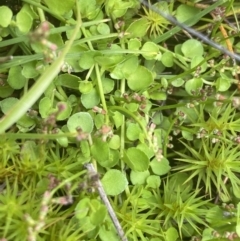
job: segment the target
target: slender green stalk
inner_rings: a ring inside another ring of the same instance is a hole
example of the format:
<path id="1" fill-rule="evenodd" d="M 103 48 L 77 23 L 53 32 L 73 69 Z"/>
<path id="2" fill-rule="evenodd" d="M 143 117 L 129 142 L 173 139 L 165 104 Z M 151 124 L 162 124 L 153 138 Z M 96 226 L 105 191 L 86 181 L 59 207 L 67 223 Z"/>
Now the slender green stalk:
<path id="1" fill-rule="evenodd" d="M 4 133 L 6 134 L 1 134 L 1 138 L 5 138 L 4 137 L 14 140 L 15 138 L 15 140 L 20 139 L 18 140 L 27 139 L 34 139 L 34 140 L 38 139 L 42 139 L 51 140 L 49 139 L 55 140 L 59 138 L 66 137 L 71 138 L 76 136 L 76 134 L 74 133 L 66 133 L 60 134 L 62 133 L 56 134 L 48 134 L 30 133 Z"/>
<path id="2" fill-rule="evenodd" d="M 109 121 L 109 120 L 107 108 L 107 105 L 105 99 L 102 83 L 101 78 L 101 76 L 98 64 L 96 64 L 94 65 L 96 72 L 97 80 L 97 84 L 99 92 L 100 97 L 102 104 L 103 108 L 106 112 L 105 119 L 107 125 Z M 91 41 L 89 41 L 87 42 L 90 50 L 94 51 L 94 49 L 92 45 Z M 84 28 L 81 29 L 85 37 L 87 37 L 87 36 L 86 32 Z"/>
<path id="3" fill-rule="evenodd" d="M 105 119 L 106 120 L 106 124 L 108 124 L 109 120 L 108 111 L 106 102 L 104 94 L 103 87 L 101 79 L 101 77 L 98 64 L 95 64 L 95 68 L 97 77 L 97 83 L 100 97 L 103 108 L 106 112 Z"/>
<path id="4" fill-rule="evenodd" d="M 125 146 L 125 139 L 126 123 L 126 119 L 124 114 L 122 117 L 122 123 L 120 133 L 121 136 L 120 141 L 120 152 L 121 168 L 122 172 L 126 175 L 125 168 L 125 162 L 123 161 Z M 120 80 L 121 81 L 120 84 L 121 96 L 122 98 L 126 90 L 126 80 L 125 78 Z M 130 191 L 128 185 L 125 189 L 125 192 L 128 197 L 130 196 Z M 121 46 L 124 51 L 125 49 L 125 45 L 123 39 L 121 39 Z M 122 104 L 123 106 L 123 103 Z"/>
<path id="5" fill-rule="evenodd" d="M 27 94 L 25 94 L 17 104 L 13 106 L 13 108 L 1 119 L 0 124 L 0 134 L 5 132 L 8 128 L 22 117 L 30 107 L 34 104 L 47 88 L 52 81 L 57 75 L 61 69 L 62 66 L 64 62 L 64 59 L 71 47 L 82 23 L 78 3 L 76 3 L 77 15 L 77 21 L 76 26 L 70 40 L 69 41 L 59 57 L 54 61 L 50 67 L 46 69 L 46 70 L 40 77 L 29 91 Z"/>
<path id="6" fill-rule="evenodd" d="M 105 116 L 106 123 L 107 125 L 109 121 L 107 109 L 107 106 L 103 90 L 102 82 L 98 64 L 95 64 L 94 66 L 96 71 L 97 79 L 97 84 L 99 93 L 103 108 L 106 112 L 107 114 Z M 89 41 L 87 42 L 90 50 L 94 51 L 94 49 L 92 45 L 92 43 L 93 42 Z M 82 31 L 85 37 L 87 36 L 86 33 L 85 29 L 83 28 L 82 27 Z"/>
<path id="7" fill-rule="evenodd" d="M 43 10 L 41 8 L 37 8 L 38 14 L 41 21 L 42 22 L 46 21 L 45 15 Z"/>
<path id="8" fill-rule="evenodd" d="M 89 47 L 89 49 L 93 51 L 94 49 L 92 45 L 91 41 L 87 41 L 87 43 Z M 82 27 L 81 30 L 84 35 L 85 39 L 87 36 L 86 31 L 84 27 Z"/>
<path id="9" fill-rule="evenodd" d="M 57 90 L 55 90 L 54 94 L 57 99 L 61 101 L 66 101 L 67 99 L 67 97 L 65 93 L 60 90 L 62 90 L 61 86 L 57 86 L 57 88 L 56 86 Z"/>

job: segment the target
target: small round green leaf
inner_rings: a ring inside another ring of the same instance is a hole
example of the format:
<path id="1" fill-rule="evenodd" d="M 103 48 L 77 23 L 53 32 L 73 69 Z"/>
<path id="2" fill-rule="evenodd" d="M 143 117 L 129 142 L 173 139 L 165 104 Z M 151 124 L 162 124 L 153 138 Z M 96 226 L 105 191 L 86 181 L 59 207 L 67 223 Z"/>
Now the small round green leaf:
<path id="1" fill-rule="evenodd" d="M 13 14 L 11 10 L 11 9 L 6 6 L 1 6 L 0 9 L 0 26 L 5 27 L 3 28 L 7 27 L 8 27 L 8 26 L 11 22 L 11 21 Z"/>
<path id="2" fill-rule="evenodd" d="M 21 74 L 22 68 L 19 66 L 14 66 L 12 67 L 11 67 L 9 72 L 7 81 L 10 86 L 14 89 L 19 89 L 23 88 L 26 82 L 26 78 Z"/>
<path id="3" fill-rule="evenodd" d="M 109 157 L 109 161 L 107 162 L 107 166 L 105 167 L 109 168 L 113 167 L 119 163 L 120 159 L 120 154 L 118 150 L 110 149 Z"/>
<path id="4" fill-rule="evenodd" d="M 95 25 L 89 27 L 89 32 L 90 32 L 92 36 L 97 35 L 99 35 L 99 32 L 97 30 L 97 26 Z"/>
<path id="5" fill-rule="evenodd" d="M 105 241 L 111 240 L 112 241 L 119 241 L 119 236 L 117 234 L 113 225 L 107 225 L 109 226 L 102 225 L 99 231 L 98 235 L 100 239 L 100 240 Z"/>
<path id="6" fill-rule="evenodd" d="M 121 142 L 119 135 L 113 135 L 110 140 L 109 143 L 109 147 L 112 149 L 116 150 L 120 148 L 120 140 Z"/>
<path id="7" fill-rule="evenodd" d="M 7 37 L 10 33 L 10 32 L 9 28 L 2 28 L 1 31 L 0 37 L 0 41 L 2 41 L 2 38 Z"/>
<path id="8" fill-rule="evenodd" d="M 88 112 L 79 112 L 77 113 L 76 113 L 71 116 L 70 117 L 67 122 L 67 126 L 70 132 L 76 132 L 76 131 L 79 127 L 83 132 L 90 133 L 92 132 L 93 128 L 93 120 L 91 116 Z"/>
<path id="9" fill-rule="evenodd" d="M 193 123 L 198 121 L 199 117 L 199 115 L 194 108 L 188 108 L 185 106 L 181 106 L 183 107 L 178 107 L 176 111 L 176 113 L 180 113 L 181 112 L 185 114 L 186 115 L 185 122 L 188 123 Z"/>
<path id="10" fill-rule="evenodd" d="M 100 101 L 100 98 L 98 93 L 96 89 L 92 89 L 91 91 L 85 94 L 82 94 L 81 96 L 81 100 L 82 104 L 86 109 L 90 109 L 93 108 L 93 107 L 98 105 Z"/>
<path id="11" fill-rule="evenodd" d="M 79 86 L 79 90 L 82 94 L 86 94 L 90 92 L 93 88 L 93 86 L 91 82 L 89 81 L 80 81 Z"/>
<path id="12" fill-rule="evenodd" d="M 112 19 L 114 19 L 114 22 L 117 18 L 119 19 L 125 15 L 128 9 L 133 7 L 133 2 L 129 1 L 114 1 L 110 0 L 108 3 L 107 5 L 106 3 L 105 9 L 108 16 L 111 16 Z"/>
<path id="13" fill-rule="evenodd" d="M 194 137 L 193 133 L 187 132 L 189 131 L 182 130 L 181 132 L 184 139 L 191 141 L 195 138 Z"/>
<path id="14" fill-rule="evenodd" d="M 36 122 L 35 120 L 28 115 L 26 114 L 24 114 L 17 122 L 17 126 L 21 132 L 25 132 L 26 130 L 26 132 L 33 128 L 35 126 Z"/>
<path id="15" fill-rule="evenodd" d="M 151 72 L 146 67 L 142 66 L 138 66 L 138 68 L 127 78 L 128 86 L 129 86 L 131 90 L 138 91 L 142 91 L 146 89 L 151 83 L 152 85 L 153 80 L 153 76 Z"/>
<path id="16" fill-rule="evenodd" d="M 130 179 L 133 185 L 140 185 L 145 184 L 147 177 L 151 176 L 150 175 L 149 171 L 148 170 L 143 172 L 139 172 L 135 171 L 132 170 L 130 174 Z"/>
<path id="17" fill-rule="evenodd" d="M 27 63 L 23 65 L 22 74 L 25 78 L 29 79 L 30 78 L 34 78 L 38 76 L 39 74 L 37 70 L 36 69 L 36 62 L 34 61 Z"/>
<path id="18" fill-rule="evenodd" d="M 164 89 L 167 89 L 168 87 L 168 80 L 167 79 L 163 77 L 162 79 L 161 77 L 161 84 Z"/>
<path id="19" fill-rule="evenodd" d="M 68 146 L 68 138 L 66 137 L 58 137 L 60 138 L 56 138 L 57 142 L 61 145 L 59 146 L 66 147 Z M 57 128 L 56 129 L 55 131 L 59 134 L 64 134 L 64 133 L 61 129 Z"/>
<path id="20" fill-rule="evenodd" d="M 148 177 L 146 181 L 147 183 L 147 187 L 150 187 L 155 189 L 159 188 L 160 184 L 161 184 L 161 180 L 159 176 L 155 175 L 152 175 Z"/>
<path id="21" fill-rule="evenodd" d="M 110 29 L 108 25 L 105 23 L 100 23 L 97 27 L 97 31 L 102 35 L 106 35 L 110 33 Z"/>
<path id="22" fill-rule="evenodd" d="M 72 110 L 71 104 L 68 102 L 58 102 L 57 106 L 58 105 L 60 105 L 64 106 L 64 109 L 58 114 L 56 119 L 59 120 L 64 120 L 68 118 L 69 118 L 70 114 L 71 114 Z"/>
<path id="23" fill-rule="evenodd" d="M 6 98 L 0 102 L 1 109 L 4 114 L 6 114 L 19 100 L 17 98 L 13 97 L 8 97 L 10 98 Z"/>
<path id="24" fill-rule="evenodd" d="M 189 95 L 193 95 L 199 92 L 200 88 L 201 89 L 203 85 L 203 80 L 200 78 L 195 78 L 188 80 L 185 84 L 185 89 Z"/>
<path id="25" fill-rule="evenodd" d="M 118 195 L 124 191 L 128 184 L 127 178 L 126 177 L 123 173 L 118 170 L 114 169 L 110 169 L 112 170 L 107 171 L 102 180 L 101 179 L 105 191 L 107 195 L 111 195 L 113 196 Z"/>
<path id="26" fill-rule="evenodd" d="M 99 9 L 101 5 L 96 3 L 98 2 L 95 0 L 87 0 L 89 1 L 83 0 L 79 0 L 78 2 L 80 7 L 81 17 L 83 18 L 92 19 L 96 17 L 100 10 L 101 9 Z"/>
<path id="27" fill-rule="evenodd" d="M 128 103 L 124 106 L 126 106 L 126 110 L 127 109 L 131 112 L 133 113 L 137 111 L 139 108 L 139 104 L 137 103 Z"/>
<path id="28" fill-rule="evenodd" d="M 75 106 L 77 104 L 78 100 L 78 99 L 75 95 L 71 94 L 68 96 L 68 102 L 71 103 L 72 106 Z"/>
<path id="29" fill-rule="evenodd" d="M 82 219 L 82 218 L 86 217 L 90 209 L 90 199 L 86 197 L 84 198 L 82 198 L 79 202 L 75 208 L 75 217 L 78 219 Z"/>
<path id="30" fill-rule="evenodd" d="M 105 116 L 102 114 L 96 114 L 95 119 L 94 117 L 94 122 L 97 129 L 99 129 L 104 125 L 105 121 Z"/>
<path id="31" fill-rule="evenodd" d="M 5 98 L 11 96 L 14 91 L 14 89 L 7 84 L 3 86 L 0 85 L 0 96 L 1 98 Z"/>
<path id="32" fill-rule="evenodd" d="M 166 241 L 176 241 L 179 237 L 179 236 L 178 232 L 175 228 L 171 227 L 166 231 L 165 235 L 166 237 Z"/>
<path id="33" fill-rule="evenodd" d="M 75 1 L 73 0 L 63 1 L 47 0 L 46 2 L 45 0 L 45 4 L 49 7 L 48 8 L 59 15 L 63 15 L 67 13 L 69 11 L 74 7 Z"/>
<path id="34" fill-rule="evenodd" d="M 100 139 L 95 139 L 93 144 L 91 147 L 91 153 L 93 157 L 101 166 L 106 168 L 110 168 L 116 165 L 119 161 L 119 152 L 116 150 L 111 149 L 109 148 L 109 144 L 106 142 L 104 142 Z"/>
<path id="35" fill-rule="evenodd" d="M 231 79 L 230 79 L 226 76 L 222 74 L 220 75 L 222 76 L 218 78 L 216 82 L 216 87 L 217 91 L 224 92 L 222 91 L 226 91 L 230 88 L 231 84 Z"/>
<path id="36" fill-rule="evenodd" d="M 121 62 L 120 69 L 120 70 L 123 74 L 125 78 L 128 78 L 130 74 L 131 75 L 134 71 L 135 72 L 139 65 L 139 61 L 137 57 L 136 56 L 132 56 L 122 63 Z"/>
<path id="37" fill-rule="evenodd" d="M 191 58 L 193 58 L 195 56 L 202 56 L 203 54 L 203 50 L 204 52 L 203 48 L 202 43 L 197 40 L 193 39 L 190 39 L 186 41 L 182 44 L 181 51 L 183 52 L 184 56 Z"/>
<path id="38" fill-rule="evenodd" d="M 115 84 L 113 80 L 109 78 L 102 78 L 102 82 L 104 94 L 110 93 L 114 88 L 114 84 Z"/>
<path id="39" fill-rule="evenodd" d="M 153 157 L 154 156 L 154 152 L 150 146 L 145 143 L 142 143 L 138 145 L 137 148 L 146 154 L 149 159 Z"/>
<path id="40" fill-rule="evenodd" d="M 132 141 L 138 140 L 139 138 L 139 136 L 142 131 L 138 124 L 134 123 L 130 123 L 127 128 L 126 133 L 127 138 Z"/>
<path id="41" fill-rule="evenodd" d="M 108 166 L 109 156 L 110 152 L 109 145 L 107 142 L 103 142 L 100 138 L 95 138 L 93 144 L 91 147 L 91 153 L 93 157 L 101 166 L 106 167 Z"/>
<path id="42" fill-rule="evenodd" d="M 39 112 L 42 118 L 46 118 L 49 114 L 52 109 L 52 102 L 50 98 L 48 97 L 44 97 L 40 100 L 39 105 Z"/>
<path id="43" fill-rule="evenodd" d="M 127 44 L 128 44 L 128 49 L 131 50 L 139 50 L 139 49 L 141 46 L 141 41 L 139 39 L 135 38 L 134 39 L 130 39 Z"/>
<path id="44" fill-rule="evenodd" d="M 178 78 L 176 79 L 171 82 L 172 86 L 177 87 L 179 87 L 183 85 L 184 84 L 184 80 L 180 78 Z"/>
<path id="45" fill-rule="evenodd" d="M 162 74 L 164 71 L 166 67 L 163 65 L 161 61 L 151 60 L 145 60 L 144 62 L 144 66 L 149 70 L 155 75 L 156 74 L 162 75 Z"/>
<path id="46" fill-rule="evenodd" d="M 105 206 L 103 205 L 101 205 L 100 208 L 99 208 L 94 212 L 91 213 L 90 220 L 92 224 L 98 226 L 96 225 L 101 225 L 103 222 L 107 214 L 107 210 Z"/>
<path id="47" fill-rule="evenodd" d="M 194 16 L 200 12 L 200 9 L 199 9 L 195 7 L 189 6 L 185 4 L 182 4 L 177 8 L 175 18 L 176 16 L 177 20 L 183 23 L 189 19 L 194 17 Z"/>
<path id="48" fill-rule="evenodd" d="M 158 100 L 158 101 L 162 100 L 166 100 L 167 96 L 166 92 L 160 91 L 153 91 L 155 92 L 151 92 L 150 95 L 150 99 L 154 100 Z"/>
<path id="49" fill-rule="evenodd" d="M 142 172 L 148 170 L 149 164 L 149 159 L 145 153 L 138 149 L 134 147 L 130 147 L 132 148 L 126 149 L 128 150 L 124 152 L 124 160 L 126 163 L 132 170 Z"/>
<path id="50" fill-rule="evenodd" d="M 18 11 L 16 18 L 16 20 L 17 26 L 22 33 L 28 33 L 30 30 L 32 26 L 33 20 L 30 14 L 24 10 L 19 12 Z"/>
<path id="51" fill-rule="evenodd" d="M 95 62 L 94 57 L 96 54 L 96 52 L 94 51 L 86 51 L 88 52 L 84 52 L 80 57 L 79 62 L 79 66 L 83 69 L 89 69 L 93 66 Z"/>
<path id="52" fill-rule="evenodd" d="M 159 51 L 159 49 L 158 45 L 154 44 L 156 43 L 150 42 L 146 42 L 143 46 L 141 50 L 147 53 L 142 53 L 142 55 L 145 59 L 150 60 L 155 59 L 155 58 L 157 55 Z"/>
<path id="53" fill-rule="evenodd" d="M 115 126 L 117 127 L 115 128 L 119 128 L 123 123 L 123 116 L 120 112 L 116 111 L 115 111 L 112 117 L 114 121 Z"/>
<path id="54" fill-rule="evenodd" d="M 146 33 L 148 29 L 148 20 L 145 18 L 141 18 L 137 20 L 136 20 L 132 23 L 130 25 L 127 29 L 126 32 L 130 34 L 125 37 L 132 38 L 140 38 L 146 35 Z"/>
<path id="55" fill-rule="evenodd" d="M 208 67 L 207 63 L 204 57 L 202 56 L 194 56 L 191 61 L 191 68 L 193 68 L 197 66 L 204 60 L 204 61 L 200 66 L 199 73 L 205 72 Z"/>
<path id="56" fill-rule="evenodd" d="M 97 231 L 99 230 L 96 230 L 96 226 L 92 224 L 90 220 L 90 216 L 88 215 L 84 216 L 86 217 L 79 219 L 80 218 L 76 217 L 78 219 L 76 223 L 76 224 L 80 226 L 83 233 L 87 233 L 90 240 L 94 240 L 94 237 L 98 236 L 97 235 Z M 91 205 L 90 203 L 89 206 Z M 75 212 L 76 214 L 76 211 Z"/>
<path id="57" fill-rule="evenodd" d="M 174 63 L 173 61 L 174 59 L 173 54 L 170 52 L 166 52 L 162 54 L 161 60 L 162 64 L 166 67 L 172 67 Z"/>
<path id="58" fill-rule="evenodd" d="M 169 163 L 167 159 L 163 157 L 161 161 L 157 161 L 155 158 L 153 161 L 151 161 L 150 165 L 152 170 L 154 174 L 158 175 L 162 176 L 160 175 L 164 175 L 166 174 L 170 171 L 171 167 L 170 168 Z"/>
<path id="59" fill-rule="evenodd" d="M 128 78 L 135 70 L 136 72 L 137 67 L 139 66 L 139 62 L 137 57 L 135 56 L 131 56 L 131 57 L 122 62 L 118 64 L 117 65 L 113 70 L 110 75 L 113 79 L 119 79 Z"/>

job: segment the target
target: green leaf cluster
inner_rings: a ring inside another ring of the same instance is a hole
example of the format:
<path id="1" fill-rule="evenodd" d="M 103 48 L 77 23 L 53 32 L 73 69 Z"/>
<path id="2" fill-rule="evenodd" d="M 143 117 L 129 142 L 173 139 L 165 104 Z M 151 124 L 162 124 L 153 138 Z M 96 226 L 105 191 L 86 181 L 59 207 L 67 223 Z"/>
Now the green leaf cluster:
<path id="1" fill-rule="evenodd" d="M 120 239 L 109 213 L 111 204 L 128 241 L 138 241 L 223 240 L 228 239 L 239 240 L 239 189 L 240 97 L 236 90 L 239 85 L 239 69 L 236 63 L 184 30 L 172 23 L 137 0 L 88 0 L 69 1 L 45 0 L 39 1 L 25 0 L 21 1 L 7 1 L 0 8 L 0 215 L 0 240 L 79 240 L 116 241 Z M 157 2 L 148 0 L 149 5 L 207 35 L 211 29 L 211 39 L 230 49 L 238 49 L 240 42 L 237 33 L 239 7 L 237 1 L 216 1 L 212 3 L 196 1 L 169 1 Z M 89 162 L 94 167 L 97 174 L 86 171 Z M 221 19 L 217 20 L 218 10 L 222 10 Z M 108 197 L 110 203 L 101 201 Z M 224 28 L 229 36 L 222 33 Z"/>

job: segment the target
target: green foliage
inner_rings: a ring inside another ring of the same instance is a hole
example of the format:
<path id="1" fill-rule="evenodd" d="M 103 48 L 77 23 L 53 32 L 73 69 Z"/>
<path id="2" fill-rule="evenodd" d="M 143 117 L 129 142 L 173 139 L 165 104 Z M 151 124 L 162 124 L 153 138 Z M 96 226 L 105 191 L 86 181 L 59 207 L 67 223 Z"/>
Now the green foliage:
<path id="1" fill-rule="evenodd" d="M 33 18 L 32 17 L 26 10 L 22 9 L 17 13 L 16 18 L 16 23 L 20 32 L 24 33 L 28 33 L 31 29 L 33 21 Z"/>
<path id="2" fill-rule="evenodd" d="M 239 167 L 240 119 L 239 113 L 240 99 L 237 90 L 239 69 L 237 64 L 186 31 L 174 26 L 166 19 L 136 0 L 97 0 L 38 1 L 26 0 L 22 1 L 8 1 L 0 9 L 0 109 L 1 113 L 0 130 L 0 240 L 14 241 L 23 240 L 91 240 L 102 241 L 123 239 L 114 226 L 109 205 L 111 204 L 129 241 L 238 240 L 240 209 L 239 204 L 240 194 Z M 211 28 L 211 38 L 228 48 L 238 49 L 237 27 L 238 3 L 234 1 L 217 1 L 213 3 L 179 0 L 175 1 L 147 1 L 149 5 L 208 35 Z M 89 162 L 98 171 L 96 175 L 87 169 Z M 228 31 L 226 37 L 223 28 Z"/>
<path id="3" fill-rule="evenodd" d="M 49 0 L 51 1 L 44 1 L 46 5 L 47 5 L 49 9 L 56 13 L 56 14 L 63 15 L 67 14 L 74 6 L 75 2 L 74 0 L 67 0 L 69 1 L 59 3 L 53 0 Z"/>
<path id="4" fill-rule="evenodd" d="M 176 177 L 175 179 L 168 180 L 164 186 L 162 197 L 159 204 L 160 211 L 159 218 L 164 217 L 164 221 L 163 225 L 168 227 L 177 224 L 179 231 L 181 237 L 183 233 L 187 236 L 191 236 L 194 230 L 200 232 L 199 225 L 206 225 L 205 220 L 204 220 L 208 212 L 206 205 L 208 202 L 208 200 L 202 200 L 201 201 L 202 197 L 197 197 L 199 190 L 195 191 L 191 193 L 188 187 L 187 188 L 183 186 L 178 185 L 179 181 Z"/>
<path id="5" fill-rule="evenodd" d="M 143 7 L 143 8 L 145 15 L 143 15 L 141 16 L 147 20 L 147 29 L 149 30 L 150 34 L 150 35 L 154 35 L 155 37 L 158 35 L 163 33 L 164 29 L 166 29 L 169 22 L 163 17 L 157 13 L 145 7 Z M 169 5 L 165 2 L 161 3 L 161 4 L 159 3 L 153 4 L 153 8 L 154 7 L 161 10 L 162 11 L 167 14 L 169 13 Z M 150 5 L 150 0 L 148 0 L 148 1 Z"/>
<path id="6" fill-rule="evenodd" d="M 86 112 L 78 112 L 80 113 L 76 113 L 69 118 L 67 122 L 67 126 L 70 132 L 74 132 L 80 129 L 84 132 L 89 133 L 91 133 L 93 128 L 93 122 L 92 118 L 90 114 Z"/>
<path id="7" fill-rule="evenodd" d="M 103 186 L 107 194 L 113 196 L 118 195 L 126 189 L 128 182 L 126 178 L 123 173 L 122 173 L 118 170 L 112 169 L 108 171 L 107 171 L 102 179 Z"/>
<path id="8" fill-rule="evenodd" d="M 191 173 L 187 181 L 193 179 L 191 178 L 197 177 L 197 187 L 198 189 L 202 180 L 204 183 L 206 193 L 209 193 L 210 197 L 212 197 L 215 190 L 224 199 L 224 201 L 229 201 L 230 196 L 225 183 L 226 178 L 230 180 L 233 190 L 234 194 L 239 198 L 239 181 L 237 175 L 235 174 L 239 172 L 239 154 L 238 147 L 233 147 L 230 145 L 226 147 L 224 143 L 218 142 L 214 145 L 208 142 L 202 141 L 201 148 L 197 151 L 190 147 L 185 144 L 186 147 L 191 154 L 191 156 L 185 155 L 187 154 L 178 153 L 181 158 L 177 160 L 190 164 L 182 165 L 175 170 L 181 170 L 185 172 L 191 171 Z"/>
<path id="9" fill-rule="evenodd" d="M 12 16 L 13 15 L 11 9 L 10 9 L 6 6 L 1 6 L 0 9 L 1 20 L 1 24 L 0 24 L 2 27 L 6 27 L 10 24 Z"/>

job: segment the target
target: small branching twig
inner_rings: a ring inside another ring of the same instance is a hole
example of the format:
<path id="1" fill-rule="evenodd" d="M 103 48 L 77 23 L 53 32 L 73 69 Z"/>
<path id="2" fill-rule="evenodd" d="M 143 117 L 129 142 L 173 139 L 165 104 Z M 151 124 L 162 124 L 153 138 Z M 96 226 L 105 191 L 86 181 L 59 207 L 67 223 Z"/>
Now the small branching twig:
<path id="1" fill-rule="evenodd" d="M 97 178 L 98 179 L 94 180 L 98 191 L 101 198 L 106 207 L 111 218 L 116 229 L 118 234 L 122 241 L 126 241 L 128 240 L 125 236 L 124 232 L 111 205 L 109 201 L 102 185 L 101 181 Z M 98 176 L 98 175 L 93 166 L 91 163 L 87 163 L 89 164 L 85 164 L 85 166 L 88 171 L 90 175 L 94 176 Z"/>

